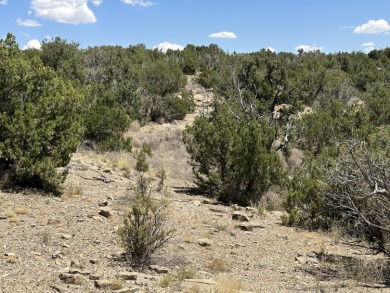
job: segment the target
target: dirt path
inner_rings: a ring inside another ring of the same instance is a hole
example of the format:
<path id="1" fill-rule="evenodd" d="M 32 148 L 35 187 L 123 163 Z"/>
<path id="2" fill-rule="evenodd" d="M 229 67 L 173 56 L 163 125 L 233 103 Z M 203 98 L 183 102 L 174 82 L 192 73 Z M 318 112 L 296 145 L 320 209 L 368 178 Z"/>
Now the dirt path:
<path id="1" fill-rule="evenodd" d="M 123 215 L 131 201 L 132 187 L 135 183 L 134 159 L 127 154 L 114 154 L 98 155 L 87 152 L 75 153 L 69 165 L 69 175 L 64 185 L 64 195 L 58 198 L 31 193 L 16 192 L 8 193 L 0 192 L 0 293 L 23 292 L 221 292 L 237 292 L 234 288 L 255 292 L 388 292 L 389 289 L 363 287 L 362 283 L 344 278 L 330 278 L 319 263 L 319 254 L 356 257 L 366 251 L 342 243 L 333 235 L 307 231 L 281 226 L 281 212 L 275 211 L 260 216 L 255 209 L 223 206 L 198 194 L 191 193 L 191 169 L 187 162 L 188 156 L 181 140 L 181 133 L 186 124 L 192 123 L 196 115 L 205 110 L 212 96 L 189 79 L 189 86 L 194 92 L 198 105 L 197 113 L 188 115 L 185 120 L 173 124 L 149 125 L 142 128 L 132 125 L 135 147 L 145 141 L 151 145 L 153 152 L 151 176 L 153 184 L 157 185 L 156 170 L 162 166 L 167 170 L 169 178 L 163 193 L 155 193 L 155 198 L 169 201 L 169 227 L 175 228 L 176 234 L 169 242 L 153 259 L 154 264 L 164 267 L 155 267 L 131 274 L 131 269 L 121 257 L 123 250 L 118 243 L 117 229 Z M 361 255 L 358 257 L 368 259 L 381 256 Z M 184 276 L 192 280 L 183 282 Z"/>

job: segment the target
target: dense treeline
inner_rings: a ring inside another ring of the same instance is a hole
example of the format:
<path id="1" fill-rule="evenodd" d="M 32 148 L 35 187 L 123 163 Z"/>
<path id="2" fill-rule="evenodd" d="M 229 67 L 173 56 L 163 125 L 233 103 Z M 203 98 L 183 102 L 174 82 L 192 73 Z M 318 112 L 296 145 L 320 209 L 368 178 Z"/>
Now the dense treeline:
<path id="1" fill-rule="evenodd" d="M 47 188 L 56 187 L 64 178 L 65 174 L 58 174 L 56 169 L 67 164 L 71 155 L 82 141 L 89 141 L 98 151 L 117 150 L 131 151 L 131 140 L 123 136 L 132 120 L 139 120 L 142 124 L 152 121 L 183 119 L 186 114 L 194 109 L 193 97 L 190 92 L 185 90 L 186 78 L 178 61 L 156 50 L 148 50 L 143 45 L 131 46 L 127 48 L 116 46 L 106 46 L 81 49 L 77 43 L 69 42 L 58 37 L 50 41 L 44 41 L 40 50 L 32 49 L 21 51 L 13 34 L 8 34 L 4 40 L 0 40 L 0 167 L 2 180 Z"/>
<path id="2" fill-rule="evenodd" d="M 204 191 L 219 197 L 222 201 L 248 204 L 258 202 L 269 189 L 277 188 L 285 193 L 286 224 L 306 226 L 312 228 L 329 228 L 337 223 L 352 234 L 366 237 L 384 250 L 390 230 L 390 201 L 389 162 L 390 152 L 390 49 L 375 50 L 367 54 L 361 52 L 325 54 L 320 52 L 276 53 L 266 50 L 243 54 L 225 52 L 215 45 L 205 46 L 187 45 L 183 51 L 169 50 L 165 53 L 138 45 L 125 48 L 117 46 L 104 46 L 81 49 L 78 44 L 58 38 L 43 42 L 41 50 L 20 50 L 13 36 L 9 34 L 6 39 L 0 41 L 0 169 L 18 182 L 54 186 L 64 177 L 56 172 L 57 167 L 66 165 L 73 151 L 82 140 L 93 141 L 99 150 L 131 150 L 131 142 L 122 136 L 133 119 L 143 124 L 154 121 L 181 119 L 194 108 L 193 96 L 185 89 L 186 75 L 197 74 L 199 83 L 214 91 L 213 111 L 197 118 L 193 126 L 187 128 L 184 134 L 184 141 L 190 154 L 196 182 Z M 291 164 L 296 149 L 304 153 L 303 164 Z"/>
<path id="3" fill-rule="evenodd" d="M 371 240 L 381 249 L 387 249 L 388 235 L 390 231 L 390 151 L 390 49 L 372 51 L 369 55 L 360 52 L 327 54 L 319 52 L 275 53 L 265 50 L 249 54 L 235 54 L 227 55 L 222 52 L 213 52 L 213 66 L 208 68 L 198 62 L 196 70 L 201 70 L 199 82 L 208 87 L 212 87 L 216 95 L 214 111 L 211 115 L 199 117 L 193 126 L 186 130 L 185 141 L 192 160 L 196 181 L 201 188 L 227 202 L 251 203 L 258 202 L 266 191 L 276 187 L 286 191 L 285 206 L 288 216 L 284 219 L 286 224 L 328 229 L 335 225 L 343 227 L 348 233 Z M 280 161 L 292 161 L 291 155 L 294 150 L 304 151 L 304 160 L 301 166 L 287 165 L 282 172 Z"/>

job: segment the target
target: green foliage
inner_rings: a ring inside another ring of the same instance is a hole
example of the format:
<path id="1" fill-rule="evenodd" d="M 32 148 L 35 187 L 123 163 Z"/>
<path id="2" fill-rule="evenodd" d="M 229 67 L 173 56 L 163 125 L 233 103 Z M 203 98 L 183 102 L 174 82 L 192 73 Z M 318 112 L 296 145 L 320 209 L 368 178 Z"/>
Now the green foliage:
<path id="1" fill-rule="evenodd" d="M 187 128 L 184 134 L 184 141 L 191 157 L 191 161 L 196 179 L 196 184 L 211 194 L 218 195 L 224 202 L 234 202 L 242 204 L 247 204 L 258 201 L 263 193 L 269 189 L 273 184 L 281 183 L 283 175 L 277 155 L 270 150 L 275 135 L 274 130 L 265 120 L 259 121 L 239 121 L 229 112 L 227 107 L 223 107 L 211 117 L 198 117 L 192 127 Z"/>
<path id="2" fill-rule="evenodd" d="M 0 49 L 0 149 L 0 158 L 3 168 L 9 169 L 12 180 L 20 184 L 49 188 L 58 185 L 64 178 L 64 174 L 58 174 L 56 168 L 64 166 L 69 162 L 71 153 L 75 151 L 82 135 L 82 116 L 79 114 L 83 100 L 83 96 L 75 90 L 69 82 L 57 77 L 53 71 L 47 68 L 37 59 L 27 60 L 21 51 L 12 45 L 7 44 L 13 40 L 9 39 L 1 42 Z"/>
<path id="3" fill-rule="evenodd" d="M 136 161 L 137 159 L 135 170 L 142 174 L 146 173 L 149 169 L 149 165 L 147 161 L 147 157 L 151 157 L 152 155 L 152 153 L 150 148 L 145 142 L 142 146 L 142 147 L 136 154 Z"/>
<path id="4" fill-rule="evenodd" d="M 118 103 L 112 95 L 103 91 L 99 92 L 97 89 L 97 93 L 92 94 L 96 96 L 95 101 L 85 115 L 85 138 L 91 140 L 95 141 L 100 151 L 114 151 L 125 150 L 131 152 L 131 142 L 130 138 L 123 138 L 123 133 L 127 130 L 130 123 L 130 119 L 126 113 L 125 108 Z"/>
<path id="5" fill-rule="evenodd" d="M 122 245 L 125 249 L 127 254 L 130 255 L 132 264 L 137 266 L 141 266 L 148 263 L 152 254 L 165 245 L 168 240 L 173 236 L 174 230 L 166 228 L 167 204 L 161 201 L 157 201 L 153 200 L 148 189 L 148 181 L 144 173 L 148 168 L 146 161 L 146 155 L 150 154 L 150 150 L 145 144 L 142 149 L 138 154 L 137 159 L 137 166 L 136 168 L 139 173 L 139 177 L 137 183 L 136 194 L 131 204 L 130 208 L 124 217 L 122 226 L 118 230 Z"/>
<path id="6" fill-rule="evenodd" d="M 128 254 L 130 255 L 132 264 L 139 266 L 146 264 L 150 261 L 150 256 L 159 249 L 172 237 L 173 231 L 168 229 L 165 227 L 166 219 L 166 205 L 160 202 L 156 202 L 148 195 L 137 194 L 132 203 L 129 210 L 124 218 L 123 223 L 118 232 L 123 246 Z"/>
<path id="7" fill-rule="evenodd" d="M 326 183 L 322 180 L 323 176 L 322 171 L 316 161 L 306 164 L 295 173 L 293 178 L 290 179 L 289 186 L 289 190 L 285 206 L 288 215 L 284 220 L 284 224 L 292 226 L 299 226 L 309 228 L 326 228 L 330 225 L 328 219 L 329 211 L 325 203 L 325 198 L 323 193 L 326 188 Z"/>

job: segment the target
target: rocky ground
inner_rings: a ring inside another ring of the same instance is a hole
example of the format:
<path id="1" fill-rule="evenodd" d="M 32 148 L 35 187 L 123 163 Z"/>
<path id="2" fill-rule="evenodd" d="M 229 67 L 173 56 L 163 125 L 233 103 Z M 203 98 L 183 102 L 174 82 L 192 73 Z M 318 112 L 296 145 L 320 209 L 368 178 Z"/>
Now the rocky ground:
<path id="1" fill-rule="evenodd" d="M 148 175 L 152 178 L 152 186 L 157 186 L 156 171 L 162 167 L 169 173 L 162 192 L 153 191 L 154 199 L 168 202 L 168 227 L 176 229 L 174 235 L 163 249 L 153 256 L 152 265 L 141 270 L 130 267 L 124 258 L 117 231 L 126 210 L 131 203 L 137 176 L 134 170 L 134 160 L 130 154 L 97 154 L 86 151 L 80 151 L 74 154 L 69 165 L 69 175 L 63 187 L 63 195 L 56 197 L 30 191 L 14 191 L 0 192 L 0 293 L 29 292 L 257 292 L 390 292 L 388 288 L 366 277 L 364 264 L 382 262 L 385 256 L 372 253 L 362 246 L 358 246 L 341 239 L 337 232 L 329 233 L 310 232 L 283 226 L 281 221 L 282 211 L 261 212 L 255 207 L 224 206 L 197 193 L 191 182 L 191 169 L 187 162 L 188 158 L 181 140 L 181 132 L 186 124 L 190 124 L 199 112 L 206 111 L 211 95 L 189 80 L 189 87 L 193 90 L 199 106 L 196 113 L 188 116 L 185 121 L 171 124 L 140 126 L 133 125 L 130 132 L 134 138 L 135 149 L 146 142 L 151 145 L 154 155 L 150 161 L 152 168 Z M 347 263 L 339 260 L 355 260 L 358 265 L 355 269 L 360 278 L 352 278 L 341 264 Z"/>

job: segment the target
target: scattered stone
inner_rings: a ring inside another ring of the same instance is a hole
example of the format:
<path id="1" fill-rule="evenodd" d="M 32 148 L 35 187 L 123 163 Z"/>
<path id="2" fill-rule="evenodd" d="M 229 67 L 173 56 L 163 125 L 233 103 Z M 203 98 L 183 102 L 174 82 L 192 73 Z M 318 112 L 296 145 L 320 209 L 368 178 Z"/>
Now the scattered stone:
<path id="1" fill-rule="evenodd" d="M 100 288 L 98 289 L 103 289 L 110 288 L 118 281 L 114 280 L 104 279 L 102 280 L 95 280 L 95 287 Z"/>
<path id="2" fill-rule="evenodd" d="M 239 211 L 236 211 L 232 213 L 232 219 L 235 220 L 243 222 L 246 221 L 250 221 L 250 219 L 248 215 L 244 213 Z"/>
<path id="3" fill-rule="evenodd" d="M 251 222 L 251 223 L 254 229 L 255 228 L 263 228 L 263 229 L 267 227 L 259 223 L 253 222 Z"/>
<path id="4" fill-rule="evenodd" d="M 98 264 L 99 262 L 99 260 L 95 259 L 91 259 L 88 261 L 92 264 Z"/>
<path id="5" fill-rule="evenodd" d="M 69 267 L 74 268 L 82 268 L 82 267 L 81 263 L 77 260 L 71 260 L 70 263 Z"/>
<path id="6" fill-rule="evenodd" d="M 203 199 L 202 198 L 201 203 L 206 204 L 212 204 L 212 201 L 209 199 Z"/>
<path id="7" fill-rule="evenodd" d="M 100 202 L 97 204 L 101 207 L 105 207 L 108 206 L 108 201 L 106 200 L 104 200 Z"/>
<path id="8" fill-rule="evenodd" d="M 241 223 L 235 226 L 237 227 L 244 231 L 253 231 L 254 227 L 253 224 L 252 224 L 248 222 L 249 223 Z"/>
<path id="9" fill-rule="evenodd" d="M 55 251 L 57 252 L 53 253 L 51 257 L 54 259 L 61 258 L 62 259 L 63 258 L 61 252 L 62 251 Z"/>
<path id="10" fill-rule="evenodd" d="M 72 237 L 72 235 L 68 234 L 61 234 L 61 238 L 64 239 L 71 239 Z"/>
<path id="11" fill-rule="evenodd" d="M 227 213 L 226 208 L 224 207 L 216 206 L 214 207 L 210 207 L 209 210 L 216 213 Z"/>
<path id="12" fill-rule="evenodd" d="M 64 283 L 69 284 L 75 284 L 76 282 L 76 275 L 67 273 L 61 273 L 59 276 L 59 277 Z"/>
<path id="13" fill-rule="evenodd" d="M 201 201 L 197 200 L 194 200 L 193 203 L 195 206 L 200 206 L 201 205 Z"/>
<path id="14" fill-rule="evenodd" d="M 62 286 L 58 285 L 53 285 L 52 288 L 53 289 L 57 292 L 62 293 L 70 292 L 67 287 Z"/>
<path id="15" fill-rule="evenodd" d="M 90 271 L 86 271 L 76 268 L 70 268 L 69 271 L 70 274 L 78 274 L 83 275 L 87 276 L 85 275 L 90 275 L 91 273 Z"/>
<path id="16" fill-rule="evenodd" d="M 0 220 L 6 220 L 7 218 L 7 216 L 0 214 Z"/>
<path id="17" fill-rule="evenodd" d="M 99 215 L 104 216 L 102 217 L 110 218 L 113 214 L 113 212 L 111 208 L 107 207 L 102 207 L 100 210 Z"/>
<path id="18" fill-rule="evenodd" d="M 158 274 L 169 274 L 169 269 L 165 267 L 156 265 L 151 265 L 149 268 L 154 271 Z"/>
<path id="19" fill-rule="evenodd" d="M 5 256 L 10 257 L 16 257 L 17 256 L 16 253 L 5 253 Z"/>
<path id="20" fill-rule="evenodd" d="M 100 221 L 101 223 L 102 219 L 102 218 L 98 216 L 93 216 L 92 219 L 95 220 Z"/>
<path id="21" fill-rule="evenodd" d="M 244 211 L 245 209 L 245 208 L 240 206 L 236 204 L 232 205 L 231 204 L 231 208 L 236 211 Z"/>
<path id="22" fill-rule="evenodd" d="M 89 278 L 91 280 L 100 280 L 103 276 L 104 275 L 100 272 L 95 272 L 91 274 L 90 273 Z"/>
<path id="23" fill-rule="evenodd" d="M 119 277 L 125 280 L 137 280 L 138 274 L 137 272 L 120 272 L 119 275 Z"/>
<path id="24" fill-rule="evenodd" d="M 142 273 L 138 273 L 138 275 L 137 279 L 143 279 L 153 281 L 157 281 L 157 280 L 156 276 L 151 275 Z"/>
<path id="25" fill-rule="evenodd" d="M 65 267 L 65 268 L 59 270 L 58 273 L 61 273 L 59 274 L 64 273 L 69 273 L 69 269 L 71 269 L 69 267 Z"/>
<path id="26" fill-rule="evenodd" d="M 185 279 L 184 281 L 187 283 L 201 284 L 212 285 L 217 285 L 217 282 L 215 280 L 211 279 Z"/>
<path id="27" fill-rule="evenodd" d="M 244 209 L 246 209 L 246 211 L 254 213 L 257 213 L 259 211 L 257 209 L 253 207 L 248 206 Z"/>
<path id="28" fill-rule="evenodd" d="M 308 260 L 306 256 L 298 256 L 294 259 L 297 261 L 301 264 L 307 264 Z"/>
<path id="29" fill-rule="evenodd" d="M 202 239 L 198 239 L 197 242 L 199 245 L 205 247 L 210 246 L 212 245 L 212 241 L 210 239 L 206 238 L 200 238 Z"/>
<path id="30" fill-rule="evenodd" d="M 117 290 L 111 292 L 114 293 L 132 293 L 139 292 L 140 290 L 140 288 L 138 287 L 134 287 L 130 288 L 124 287 L 124 288 Z"/>
<path id="31" fill-rule="evenodd" d="M 197 292 L 214 292 L 215 288 L 216 285 L 217 287 L 217 282 L 211 279 L 185 279 L 181 284 L 183 289 L 191 290 L 191 288 L 196 288 L 200 290 Z"/>

